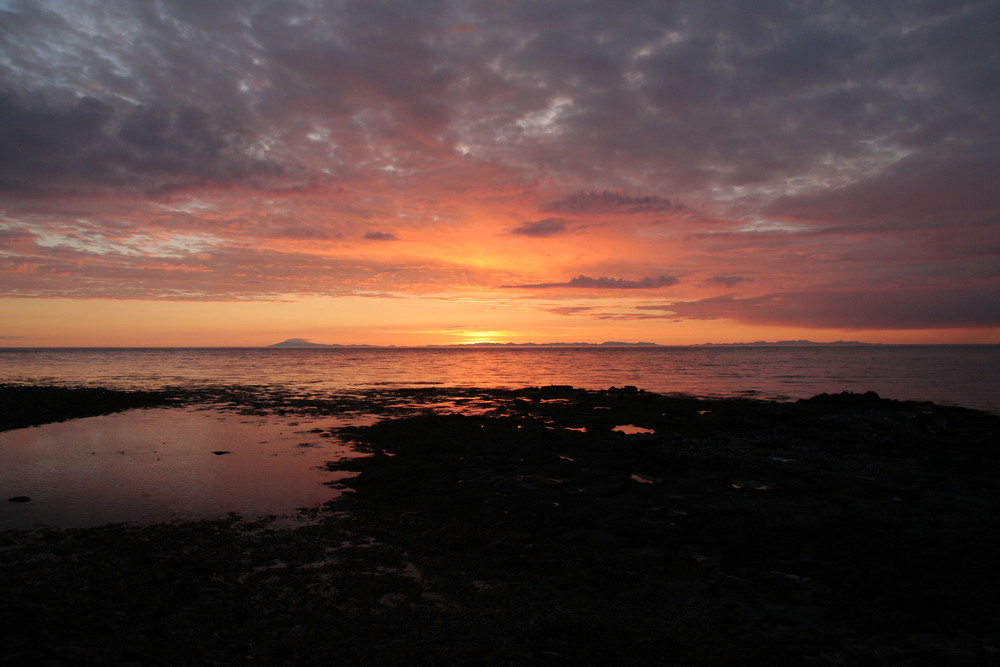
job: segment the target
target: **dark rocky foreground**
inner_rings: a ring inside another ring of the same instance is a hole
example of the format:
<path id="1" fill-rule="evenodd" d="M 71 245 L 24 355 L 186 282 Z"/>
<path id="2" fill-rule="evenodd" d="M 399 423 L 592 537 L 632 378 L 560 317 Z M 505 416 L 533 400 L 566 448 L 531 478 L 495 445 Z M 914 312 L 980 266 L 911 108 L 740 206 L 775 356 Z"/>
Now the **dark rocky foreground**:
<path id="1" fill-rule="evenodd" d="M 844 394 L 790 403 L 669 397 L 627 389 L 596 392 L 551 387 L 518 391 L 410 390 L 363 396 L 279 400 L 246 393 L 212 396 L 244 409 L 311 412 L 384 409 L 388 414 L 377 425 L 338 432 L 372 456 L 330 465 L 362 473 L 348 482 L 355 492 L 312 512 L 314 523 L 286 529 L 280 521 L 226 521 L 74 530 L 7 531 L 0 538 L 0 664 L 334 664 L 955 665 L 1000 664 L 1000 608 L 995 563 L 1000 562 L 1000 483 L 997 476 L 1000 417 L 970 410 Z M 612 429 L 628 423 L 656 433 L 627 435 Z"/>
<path id="2" fill-rule="evenodd" d="M 164 392 L 118 391 L 100 388 L 41 386 L 31 386 L 0 384 L 0 431 L 70 419 L 100 415 L 130 409 L 165 404 L 171 399 Z"/>

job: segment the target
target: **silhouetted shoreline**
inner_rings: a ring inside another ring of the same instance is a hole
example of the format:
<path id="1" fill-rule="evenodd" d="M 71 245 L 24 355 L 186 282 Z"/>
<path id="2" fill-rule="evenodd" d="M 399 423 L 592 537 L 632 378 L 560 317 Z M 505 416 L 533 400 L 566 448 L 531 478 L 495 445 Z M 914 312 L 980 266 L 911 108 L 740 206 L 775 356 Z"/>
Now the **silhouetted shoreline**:
<path id="1" fill-rule="evenodd" d="M 517 343 L 513 342 L 490 342 L 483 341 L 474 343 L 434 344 L 416 347 L 440 348 L 457 347 L 509 348 L 558 347 L 664 347 L 664 345 L 653 342 L 645 342 L 605 341 L 600 343 L 586 342 L 548 342 L 544 343 L 528 342 Z M 776 347 L 877 346 L 883 344 L 857 341 L 847 341 L 839 340 L 827 342 L 820 342 L 800 339 L 794 340 L 740 342 L 730 343 L 715 343 L 711 342 L 689 345 L 682 345 L 678 347 Z M 394 345 L 387 346 L 367 344 L 335 344 L 316 343 L 307 339 L 292 338 L 266 346 L 270 348 L 361 348 L 398 347 Z"/>
<path id="2" fill-rule="evenodd" d="M 992 570 L 1000 554 L 1000 485 L 995 474 L 1000 417 L 962 408 L 886 400 L 871 393 L 822 395 L 789 403 L 658 395 L 629 386 L 594 392 L 557 386 L 512 390 L 425 388 L 380 390 L 317 399 L 223 387 L 196 391 L 83 393 L 59 389 L 65 418 L 80 416 L 79 404 L 116 410 L 144 401 L 227 404 L 234 410 L 263 414 L 318 414 L 367 409 L 384 417 L 373 426 L 340 429 L 335 433 L 372 456 L 329 466 L 361 473 L 345 482 L 354 492 L 304 514 L 311 522 L 289 527 L 278 518 L 0 532 L 0 629 L 0 663 L 137 664 L 546 664 L 722 665 L 795 664 L 983 664 L 1000 657 L 1000 610 Z M 4 414 L 6 424 L 59 418 L 53 406 L 22 400 L 15 420 Z M 37 390 L 4 386 L 3 397 Z"/>

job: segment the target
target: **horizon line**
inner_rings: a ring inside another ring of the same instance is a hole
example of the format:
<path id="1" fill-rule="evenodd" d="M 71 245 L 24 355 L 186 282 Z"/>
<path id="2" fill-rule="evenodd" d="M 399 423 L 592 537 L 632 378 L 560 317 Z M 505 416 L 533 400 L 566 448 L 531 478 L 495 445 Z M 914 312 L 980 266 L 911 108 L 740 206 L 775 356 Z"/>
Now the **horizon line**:
<path id="1" fill-rule="evenodd" d="M 542 348 L 627 348 L 631 349 L 658 348 L 743 347 L 904 347 L 951 346 L 1000 346 L 1000 342 L 975 342 L 879 343 L 858 341 L 840 342 L 758 342 L 740 343 L 681 343 L 671 344 L 649 343 L 644 344 L 558 343 L 455 343 L 404 345 L 388 344 L 319 344 L 298 346 L 269 344 L 261 345 L 46 345 L 0 346 L 0 350 L 59 350 L 168 349 L 262 349 L 295 350 L 352 348 L 369 349 L 386 349 L 469 348 L 485 349 Z"/>

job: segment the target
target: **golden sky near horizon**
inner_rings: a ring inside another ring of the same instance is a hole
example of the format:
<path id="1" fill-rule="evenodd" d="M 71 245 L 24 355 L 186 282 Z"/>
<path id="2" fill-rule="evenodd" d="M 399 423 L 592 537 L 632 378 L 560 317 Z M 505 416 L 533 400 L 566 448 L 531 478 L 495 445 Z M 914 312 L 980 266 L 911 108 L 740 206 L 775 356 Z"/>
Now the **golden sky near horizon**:
<path id="1" fill-rule="evenodd" d="M 794 339 L 894 342 L 1000 342 L 1000 131 L 999 3 L 729 2 L 277 1 L 244 2 L 0 0 L 0 346 L 106 346 L 265 345 L 296 336 L 318 342 L 410 345 L 491 342 L 649 341 L 664 344 Z"/>

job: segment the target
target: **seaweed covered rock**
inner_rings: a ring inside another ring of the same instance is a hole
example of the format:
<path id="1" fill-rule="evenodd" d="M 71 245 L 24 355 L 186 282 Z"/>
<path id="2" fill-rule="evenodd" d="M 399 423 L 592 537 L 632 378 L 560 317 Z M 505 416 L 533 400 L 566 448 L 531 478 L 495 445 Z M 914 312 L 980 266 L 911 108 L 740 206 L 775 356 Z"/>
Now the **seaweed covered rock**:
<path id="1" fill-rule="evenodd" d="M 873 393 L 824 396 L 791 404 L 746 400 L 702 400 L 634 392 L 597 392 L 550 388 L 525 391 L 491 416 L 429 415 L 388 420 L 342 433 L 376 456 L 343 465 L 361 474 L 345 482 L 358 491 L 344 500 L 351 511 L 392 524 L 391 538 L 410 553 L 448 562 L 452 569 L 486 581 L 523 581 L 528 588 L 560 591 L 583 610 L 592 610 L 598 598 L 620 638 L 642 626 L 646 644 L 661 646 L 671 659 L 653 664 L 763 664 L 772 653 L 783 664 L 876 664 L 889 655 L 936 664 L 941 650 L 985 661 L 1000 630 L 1000 606 L 988 586 L 994 559 L 1000 559 L 1000 485 L 990 463 L 1000 442 L 1000 417 L 971 410 L 882 399 Z M 572 661 L 598 655 L 597 630 L 584 623 L 554 651 Z M 629 434 L 613 425 L 644 426 Z M 715 641 L 718 653 L 699 643 Z"/>
<path id="2" fill-rule="evenodd" d="M 728 665 L 912 665 L 991 664 L 1000 653 L 1000 606 L 992 583 L 1000 553 L 1000 478 L 994 469 L 1000 417 L 970 410 L 883 399 L 871 394 L 822 396 L 794 403 L 696 398 L 627 390 L 588 391 L 552 386 L 514 390 L 420 388 L 286 402 L 252 394 L 250 408 L 308 413 L 385 406 L 379 422 L 332 431 L 370 456 L 330 465 L 360 474 L 340 482 L 353 489 L 290 530 L 265 520 L 110 526 L 68 531 L 7 531 L 0 536 L 0 660 L 18 664 L 406 664 L 602 664 L 685 667 Z M 244 396 L 241 390 L 212 393 L 211 400 Z"/>
<path id="3" fill-rule="evenodd" d="M 75 418 L 94 416 L 135 408 L 162 405 L 171 400 L 166 392 L 143 391 L 120 391 L 101 388 L 0 384 L 0 431 Z"/>

